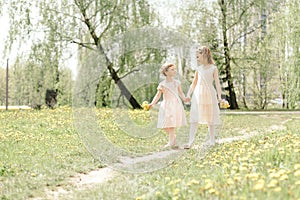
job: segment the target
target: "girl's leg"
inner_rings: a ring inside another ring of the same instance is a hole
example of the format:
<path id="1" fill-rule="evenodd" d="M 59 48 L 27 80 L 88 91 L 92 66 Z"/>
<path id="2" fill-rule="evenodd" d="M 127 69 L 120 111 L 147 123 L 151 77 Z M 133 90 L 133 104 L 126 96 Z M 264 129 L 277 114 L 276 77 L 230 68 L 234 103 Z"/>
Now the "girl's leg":
<path id="1" fill-rule="evenodd" d="M 169 131 L 169 143 L 172 145 L 170 146 L 174 146 L 176 143 L 176 141 L 175 128 L 170 128 Z"/>
<path id="2" fill-rule="evenodd" d="M 213 124 L 208 124 L 209 138 L 211 139 L 209 140 L 211 145 L 214 145 L 215 143 L 215 128 Z"/>
<path id="3" fill-rule="evenodd" d="M 189 140 L 188 144 L 184 146 L 184 148 L 189 149 L 192 145 L 195 139 L 195 137 L 198 127 L 198 123 L 191 123 L 190 125 Z"/>
<path id="4" fill-rule="evenodd" d="M 167 128 L 163 129 L 165 130 L 169 137 L 169 141 L 167 145 L 164 146 L 168 147 L 166 146 L 172 146 L 176 144 L 176 141 L 175 128 Z"/>
<path id="5" fill-rule="evenodd" d="M 195 136 L 197 132 L 198 127 L 198 123 L 191 123 L 190 126 L 189 141 L 189 143 L 190 147 L 193 143 L 195 139 Z"/>

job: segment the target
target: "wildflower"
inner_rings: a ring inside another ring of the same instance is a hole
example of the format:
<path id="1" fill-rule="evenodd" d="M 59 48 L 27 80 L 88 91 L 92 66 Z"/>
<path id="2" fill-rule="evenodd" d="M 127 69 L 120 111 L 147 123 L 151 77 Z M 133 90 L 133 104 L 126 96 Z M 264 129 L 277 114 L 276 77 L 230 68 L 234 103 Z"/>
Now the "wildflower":
<path id="1" fill-rule="evenodd" d="M 146 101 L 145 100 L 142 104 L 142 108 L 146 111 L 148 111 L 150 108 L 149 103 Z"/>
<path id="2" fill-rule="evenodd" d="M 272 188 L 276 187 L 276 186 L 278 183 L 278 181 L 273 179 L 272 179 L 267 186 L 268 188 Z"/>
<path id="3" fill-rule="evenodd" d="M 300 176 L 300 170 L 298 170 L 294 172 L 294 176 Z"/>
<path id="4" fill-rule="evenodd" d="M 259 179 L 261 180 L 257 180 L 259 181 L 254 185 L 253 190 L 262 190 L 264 187 L 265 181 L 263 179 Z"/>
<path id="5" fill-rule="evenodd" d="M 295 164 L 294 166 L 294 170 L 300 169 L 300 164 Z"/>
<path id="6" fill-rule="evenodd" d="M 175 190 L 174 188 L 173 194 L 174 196 L 178 195 L 178 194 L 180 191 L 180 189 L 176 188 Z"/>
<path id="7" fill-rule="evenodd" d="M 220 108 L 222 108 L 226 109 L 230 107 L 230 103 L 229 105 L 228 101 L 224 100 L 223 99 L 220 103 Z"/>
<path id="8" fill-rule="evenodd" d="M 218 194 L 220 193 L 218 191 L 213 188 L 212 188 L 208 190 L 208 193 L 213 194 L 219 195 Z"/>
<path id="9" fill-rule="evenodd" d="M 213 184 L 210 182 L 208 182 L 204 187 L 205 190 L 207 190 L 213 187 Z"/>
<path id="10" fill-rule="evenodd" d="M 226 180 L 228 181 L 226 181 L 228 185 L 233 185 L 234 183 L 234 181 L 230 178 L 228 179 Z"/>
<path id="11" fill-rule="evenodd" d="M 193 184 L 197 184 L 195 185 L 199 184 L 199 181 L 198 181 L 194 179 L 193 179 L 188 183 Z"/>
<path id="12" fill-rule="evenodd" d="M 283 180 L 288 180 L 288 176 L 285 174 L 283 175 L 278 179 L 282 181 Z"/>
<path id="13" fill-rule="evenodd" d="M 274 189 L 275 192 L 280 192 L 281 191 L 281 187 L 277 187 L 275 188 Z"/>
<path id="14" fill-rule="evenodd" d="M 136 200 L 141 200 L 145 198 L 145 195 L 141 195 L 143 196 L 136 197 Z"/>

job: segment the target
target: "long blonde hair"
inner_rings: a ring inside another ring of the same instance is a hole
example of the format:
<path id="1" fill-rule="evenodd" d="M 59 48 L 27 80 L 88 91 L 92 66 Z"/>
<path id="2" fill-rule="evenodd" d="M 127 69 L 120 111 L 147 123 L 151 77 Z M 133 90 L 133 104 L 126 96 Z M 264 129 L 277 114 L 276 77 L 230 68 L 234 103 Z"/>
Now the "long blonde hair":
<path id="1" fill-rule="evenodd" d="M 214 61 L 212 57 L 211 52 L 209 48 L 205 46 L 200 46 L 202 47 L 197 48 L 197 52 L 203 55 L 204 58 L 206 58 L 208 64 L 214 64 Z"/>

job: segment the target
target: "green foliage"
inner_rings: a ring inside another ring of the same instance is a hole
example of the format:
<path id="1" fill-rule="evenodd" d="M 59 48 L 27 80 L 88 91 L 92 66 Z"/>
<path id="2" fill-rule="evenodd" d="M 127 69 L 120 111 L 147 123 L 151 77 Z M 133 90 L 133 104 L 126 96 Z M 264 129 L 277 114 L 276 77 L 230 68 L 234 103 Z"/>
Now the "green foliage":
<path id="1" fill-rule="evenodd" d="M 0 105 L 4 105 L 5 104 L 6 92 L 6 69 L 2 68 L 0 68 Z"/>

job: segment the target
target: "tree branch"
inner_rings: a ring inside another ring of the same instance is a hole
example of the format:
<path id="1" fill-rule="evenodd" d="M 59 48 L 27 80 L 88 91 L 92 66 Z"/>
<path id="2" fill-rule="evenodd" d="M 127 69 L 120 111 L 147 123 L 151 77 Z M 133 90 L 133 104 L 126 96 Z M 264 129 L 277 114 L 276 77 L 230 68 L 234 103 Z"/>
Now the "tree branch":
<path id="1" fill-rule="evenodd" d="M 97 50 L 87 45 L 88 44 L 92 44 L 90 43 L 86 43 L 78 42 L 74 40 L 72 40 L 71 43 L 74 43 L 79 45 L 80 46 L 87 48 L 91 50 Z"/>
<path id="2" fill-rule="evenodd" d="M 130 74 L 134 72 L 137 72 L 141 70 L 137 69 L 135 70 L 133 70 L 124 75 L 125 76 L 120 77 L 120 79 L 122 79 L 129 75 Z"/>

